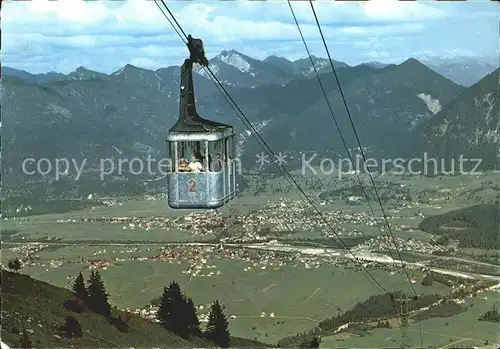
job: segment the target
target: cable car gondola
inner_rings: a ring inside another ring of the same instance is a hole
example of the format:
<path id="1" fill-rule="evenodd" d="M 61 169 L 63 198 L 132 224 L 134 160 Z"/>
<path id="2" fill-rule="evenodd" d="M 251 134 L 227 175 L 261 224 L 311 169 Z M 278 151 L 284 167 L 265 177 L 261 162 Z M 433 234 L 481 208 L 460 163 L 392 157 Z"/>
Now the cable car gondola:
<path id="1" fill-rule="evenodd" d="M 235 150 L 234 131 L 232 126 L 202 118 L 196 111 L 192 72 L 193 64 L 197 63 L 203 66 L 208 66 L 208 61 L 205 55 L 202 40 L 193 38 L 189 34 L 187 45 L 191 56 L 185 60 L 181 68 L 180 97 L 179 119 L 169 131 L 166 141 L 170 166 L 167 176 L 168 204 L 172 209 L 212 209 L 220 207 L 234 198 L 236 189 L 235 176 Z"/>

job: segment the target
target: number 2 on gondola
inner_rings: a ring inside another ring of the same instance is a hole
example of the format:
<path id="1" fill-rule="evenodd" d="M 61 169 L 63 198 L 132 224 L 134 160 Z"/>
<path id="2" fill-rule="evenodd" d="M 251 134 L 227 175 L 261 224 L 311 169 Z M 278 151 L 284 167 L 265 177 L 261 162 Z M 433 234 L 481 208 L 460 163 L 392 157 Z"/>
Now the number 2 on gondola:
<path id="1" fill-rule="evenodd" d="M 193 192 L 192 193 L 196 192 L 196 181 L 194 179 L 190 179 L 188 183 L 189 183 L 189 192 Z"/>

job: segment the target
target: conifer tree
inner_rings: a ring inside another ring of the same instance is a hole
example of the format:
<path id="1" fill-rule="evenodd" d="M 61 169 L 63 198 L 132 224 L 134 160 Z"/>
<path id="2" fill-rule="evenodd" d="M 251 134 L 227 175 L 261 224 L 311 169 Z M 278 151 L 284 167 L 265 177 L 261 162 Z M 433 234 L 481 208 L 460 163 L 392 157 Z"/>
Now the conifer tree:
<path id="1" fill-rule="evenodd" d="M 168 287 L 164 288 L 164 291 L 160 300 L 160 306 L 157 315 L 157 317 L 163 327 L 179 335 L 185 334 L 187 329 L 186 322 L 182 319 L 186 317 L 184 313 L 185 307 L 185 302 L 180 287 L 176 282 L 172 282 Z"/>
<path id="2" fill-rule="evenodd" d="M 88 296 L 87 301 L 89 308 L 95 312 L 106 316 L 110 315 L 111 307 L 108 301 L 109 296 L 106 292 L 104 284 L 102 280 L 99 272 L 93 270 L 88 281 L 87 292 Z"/>
<path id="3" fill-rule="evenodd" d="M 321 344 L 321 340 L 320 338 L 315 336 L 311 339 L 305 340 L 300 346 L 301 349 L 315 349 L 319 348 L 320 342 Z"/>
<path id="4" fill-rule="evenodd" d="M 230 343 L 230 334 L 228 328 L 228 322 L 226 317 L 221 306 L 217 300 L 212 304 L 207 326 L 205 332 L 205 337 L 213 342 L 219 346 L 223 348 L 228 348 Z"/>
<path id="5" fill-rule="evenodd" d="M 321 344 L 321 340 L 320 338 L 315 336 L 309 341 L 304 342 L 301 346 L 302 349 L 315 349 L 319 348 L 320 342 Z"/>
<path id="6" fill-rule="evenodd" d="M 190 330 L 189 315 L 187 308 L 187 300 L 185 295 L 181 293 L 180 297 L 176 298 L 174 310 L 174 313 L 177 324 L 175 331 L 179 336 L 185 339 L 188 339 L 190 335 Z"/>
<path id="7" fill-rule="evenodd" d="M 159 306 L 158 310 L 156 314 L 156 318 L 165 329 L 168 329 L 170 324 L 171 311 L 171 305 L 169 301 L 169 297 L 168 288 L 164 286 L 164 289 L 159 301 Z"/>
<path id="8" fill-rule="evenodd" d="M 88 295 L 86 290 L 83 276 L 81 271 L 75 280 L 73 287 L 73 291 L 78 298 L 85 301 L 86 300 Z"/>
<path id="9" fill-rule="evenodd" d="M 200 324 L 196 311 L 196 309 L 193 301 L 190 297 L 185 300 L 185 310 L 188 332 L 190 335 L 199 336 L 201 335 Z"/>
<path id="10" fill-rule="evenodd" d="M 15 272 L 17 272 L 22 268 L 22 264 L 19 259 L 16 258 L 16 259 L 9 261 L 7 266 Z"/>

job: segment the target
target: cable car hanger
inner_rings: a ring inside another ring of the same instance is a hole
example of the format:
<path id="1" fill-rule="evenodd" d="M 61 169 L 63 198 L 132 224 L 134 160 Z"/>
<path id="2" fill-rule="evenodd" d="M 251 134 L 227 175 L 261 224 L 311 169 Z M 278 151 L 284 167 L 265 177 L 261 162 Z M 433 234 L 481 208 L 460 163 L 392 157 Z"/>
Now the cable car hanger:
<path id="1" fill-rule="evenodd" d="M 170 132 L 219 132 L 232 126 L 203 118 L 199 115 L 196 109 L 192 71 L 194 63 L 197 63 L 204 67 L 208 67 L 209 62 L 205 55 L 203 43 L 201 39 L 194 38 L 188 34 L 188 39 L 187 46 L 190 54 L 189 58 L 185 60 L 181 68 L 180 98 L 179 117 L 177 123 L 171 128 Z"/>

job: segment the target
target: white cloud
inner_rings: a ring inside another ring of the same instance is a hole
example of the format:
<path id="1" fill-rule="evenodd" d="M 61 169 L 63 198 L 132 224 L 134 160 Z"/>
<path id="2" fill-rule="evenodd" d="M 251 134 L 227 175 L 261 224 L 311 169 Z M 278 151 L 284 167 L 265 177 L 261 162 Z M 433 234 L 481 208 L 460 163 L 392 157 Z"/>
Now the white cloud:
<path id="1" fill-rule="evenodd" d="M 390 58 L 391 57 L 389 53 L 385 51 L 371 51 L 366 54 L 366 57 L 368 57 L 374 60 L 385 60 Z"/>
<path id="2" fill-rule="evenodd" d="M 39 0 L 35 1 L 30 1 L 25 4 L 28 11 L 43 14 L 51 14 L 56 16 L 61 21 L 65 21 L 81 23 L 99 23 L 108 17 L 108 8 L 101 2 L 87 2 L 72 0 L 66 0 L 57 2 L 44 0 Z"/>
<path id="3" fill-rule="evenodd" d="M 156 60 L 149 57 L 136 57 L 131 59 L 130 64 L 147 69 L 151 69 L 154 70 L 158 68 L 158 67 L 163 65 L 161 60 Z"/>
<path id="4" fill-rule="evenodd" d="M 361 35 L 365 35 L 368 34 L 367 29 L 366 29 L 362 27 L 345 27 L 347 28 L 343 28 L 342 31 L 347 34 Z"/>
<path id="5" fill-rule="evenodd" d="M 386 20 L 404 19 L 408 21 L 427 19 L 434 19 L 446 16 L 444 11 L 426 4 L 418 2 L 393 0 L 369 0 L 371 1 L 361 2 L 360 4 L 365 14 L 370 18 Z"/>
<path id="6" fill-rule="evenodd" d="M 3 4 L 2 23 L 3 44 L 1 56 L 3 64 L 37 72 L 55 69 L 68 72 L 80 65 L 107 72 L 115 71 L 125 62 L 150 68 L 178 64 L 184 59 L 187 50 L 153 1 L 139 0 L 117 1 L 37 0 L 33 1 L 14 1 Z M 469 51 L 481 54 L 495 51 L 493 38 L 498 22 L 490 15 L 493 4 L 479 5 L 410 2 L 393 0 L 374 0 L 358 3 L 326 0 L 313 3 L 331 52 L 336 59 L 357 63 L 376 52 L 390 52 L 389 56 L 379 57 L 389 60 L 404 58 L 415 52 L 428 50 L 444 55 L 451 50 Z M 274 54 L 293 59 L 306 55 L 286 1 L 172 2 L 167 3 L 186 32 L 203 39 L 208 56 L 212 57 L 224 49 L 236 49 L 252 57 L 261 58 Z M 318 56 L 325 55 L 309 2 L 291 2 L 312 53 Z M 473 12 L 475 17 L 466 17 Z M 468 25 L 463 25 L 465 17 Z"/>

